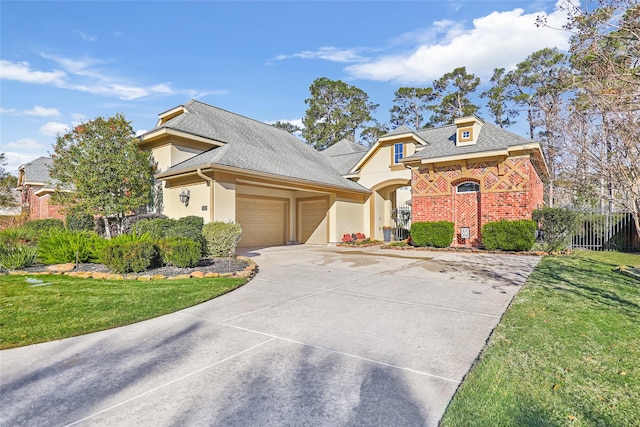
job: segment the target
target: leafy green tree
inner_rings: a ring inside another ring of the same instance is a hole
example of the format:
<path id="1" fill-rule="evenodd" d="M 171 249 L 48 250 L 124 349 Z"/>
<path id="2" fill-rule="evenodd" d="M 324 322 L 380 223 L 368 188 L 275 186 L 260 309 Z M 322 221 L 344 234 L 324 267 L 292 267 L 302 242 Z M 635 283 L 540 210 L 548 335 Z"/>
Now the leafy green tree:
<path id="1" fill-rule="evenodd" d="M 515 124 L 514 118 L 518 115 L 518 111 L 510 107 L 510 100 L 508 94 L 509 82 L 505 68 L 495 68 L 490 80 L 491 84 L 490 88 L 481 94 L 481 98 L 488 98 L 487 105 L 491 113 L 494 118 L 494 122 L 502 128 Z"/>
<path id="2" fill-rule="evenodd" d="M 78 210 L 103 215 L 107 237 L 111 237 L 108 224 L 108 217 L 115 218 L 119 225 L 126 213 L 134 211 L 145 206 L 149 203 L 153 169 L 151 153 L 139 149 L 138 140 L 129 121 L 122 114 L 117 114 L 113 117 L 101 117 L 82 123 L 66 134 L 58 136 L 54 148 L 51 177 L 60 181 L 53 201 Z"/>
<path id="3" fill-rule="evenodd" d="M 310 87 L 311 97 L 304 101 L 308 106 L 303 120 L 304 128 L 301 134 L 305 140 L 316 149 L 324 149 L 345 138 L 354 141 L 360 131 L 364 130 L 369 122 L 373 121 L 372 113 L 377 109 L 378 105 L 370 102 L 367 94 L 360 89 L 338 80 L 333 80 L 323 77 L 315 80 Z"/>
<path id="4" fill-rule="evenodd" d="M 456 118 L 470 116 L 476 114 L 480 107 L 470 102 L 469 95 L 474 92 L 480 83 L 480 79 L 474 75 L 467 73 L 466 67 L 459 67 L 444 75 L 433 83 L 434 91 L 439 103 L 429 107 L 434 113 L 431 117 L 429 124 L 433 126 L 453 123 Z"/>
<path id="5" fill-rule="evenodd" d="M 285 131 L 293 135 L 297 135 L 301 133 L 302 132 L 302 128 L 289 122 L 279 121 L 277 121 L 271 125 L 275 127 Z"/>
<path id="6" fill-rule="evenodd" d="M 435 100 L 436 97 L 433 88 L 402 87 L 394 92 L 395 97 L 393 101 L 394 105 L 390 110 L 391 116 L 390 122 L 392 127 L 396 128 L 406 124 L 417 130 L 421 129 L 424 118 L 422 112 L 428 109 L 429 104 Z"/>
<path id="7" fill-rule="evenodd" d="M 15 200 L 13 196 L 13 191 L 17 184 L 17 178 L 4 170 L 7 163 L 5 153 L 0 153 L 0 206 L 12 206 Z"/>

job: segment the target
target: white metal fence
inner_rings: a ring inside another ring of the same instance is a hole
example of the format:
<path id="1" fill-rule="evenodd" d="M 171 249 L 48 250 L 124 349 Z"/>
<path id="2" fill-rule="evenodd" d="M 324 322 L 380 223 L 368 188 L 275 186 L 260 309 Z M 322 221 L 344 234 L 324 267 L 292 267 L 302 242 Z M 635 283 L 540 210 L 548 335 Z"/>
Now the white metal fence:
<path id="1" fill-rule="evenodd" d="M 633 218 L 631 213 L 580 213 L 576 230 L 573 235 L 571 244 L 572 248 L 579 248 L 603 251 L 611 250 L 626 251 L 640 251 L 640 240 L 637 235 Z"/>

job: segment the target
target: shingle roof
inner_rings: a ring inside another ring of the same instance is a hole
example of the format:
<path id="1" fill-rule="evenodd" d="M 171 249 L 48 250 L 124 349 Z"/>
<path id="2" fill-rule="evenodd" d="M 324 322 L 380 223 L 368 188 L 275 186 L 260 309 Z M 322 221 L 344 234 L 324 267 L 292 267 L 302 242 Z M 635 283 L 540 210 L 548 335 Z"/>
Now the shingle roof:
<path id="1" fill-rule="evenodd" d="M 397 128 L 389 132 L 382 136 L 383 137 L 405 134 L 410 133 L 416 133 L 416 131 L 412 129 L 405 125 L 402 125 Z"/>
<path id="2" fill-rule="evenodd" d="M 368 149 L 361 145 L 345 139 L 344 139 L 321 151 L 322 154 L 329 158 L 330 162 L 337 171 L 343 175 L 348 174 L 351 170 L 360 160 L 367 153 Z"/>
<path id="3" fill-rule="evenodd" d="M 50 169 L 53 163 L 52 157 L 40 157 L 32 161 L 21 165 L 20 169 L 24 169 L 25 183 L 55 183 L 56 181 L 51 179 L 50 174 Z"/>
<path id="4" fill-rule="evenodd" d="M 533 141 L 496 126 L 490 123 L 483 123 L 476 143 L 472 145 L 456 146 L 456 125 L 449 125 L 437 128 L 428 128 L 416 132 L 417 135 L 429 144 L 406 159 L 426 159 L 446 157 L 456 155 L 487 152 L 507 149 L 509 147 L 533 143 Z"/>
<path id="5" fill-rule="evenodd" d="M 192 99 L 184 105 L 187 112 L 170 119 L 154 129 L 169 128 L 193 134 L 225 143 L 223 146 L 214 148 L 193 157 L 170 168 L 167 172 L 212 165 L 219 165 L 259 172 L 364 192 L 369 192 L 364 187 L 343 177 L 332 165 L 328 158 L 287 132 L 272 126 Z"/>

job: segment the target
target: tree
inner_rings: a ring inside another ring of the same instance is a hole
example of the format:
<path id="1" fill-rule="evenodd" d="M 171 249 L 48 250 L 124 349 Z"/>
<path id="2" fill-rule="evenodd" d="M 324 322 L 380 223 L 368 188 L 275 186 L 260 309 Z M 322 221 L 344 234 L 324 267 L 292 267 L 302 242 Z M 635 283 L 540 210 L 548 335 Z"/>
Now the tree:
<path id="1" fill-rule="evenodd" d="M 490 81 L 492 85 L 489 89 L 481 94 L 481 97 L 488 98 L 487 105 L 491 113 L 494 118 L 494 122 L 502 128 L 515 124 L 514 119 L 518 114 L 517 110 L 509 108 L 509 98 L 508 94 L 509 82 L 505 68 L 496 68 Z"/>
<path id="2" fill-rule="evenodd" d="M 374 125 L 366 128 L 361 132 L 361 139 L 364 146 L 369 147 L 376 143 L 379 138 L 390 131 L 386 124 L 375 122 Z"/>
<path id="3" fill-rule="evenodd" d="M 304 101 L 308 106 L 303 121 L 304 127 L 302 134 L 307 143 L 318 149 L 324 149 L 345 138 L 355 141 L 359 131 L 365 129 L 367 123 L 373 120 L 372 115 L 379 105 L 371 103 L 367 94 L 359 88 L 347 84 L 339 80 L 336 81 L 323 77 L 315 80 L 310 87 L 311 97 Z"/>
<path id="4" fill-rule="evenodd" d="M 13 176 L 9 173 L 5 171 L 5 167 L 7 163 L 5 153 L 0 153 L 0 206 L 10 206 L 14 204 L 15 200 L 13 192 L 17 184 L 17 178 Z"/>
<path id="5" fill-rule="evenodd" d="M 271 126 L 273 126 L 280 129 L 285 131 L 293 135 L 298 135 L 302 132 L 302 128 L 289 122 L 281 121 L 277 121 Z"/>
<path id="6" fill-rule="evenodd" d="M 416 130 L 421 129 L 424 118 L 422 112 L 428 109 L 429 104 L 435 100 L 436 96 L 432 88 L 401 87 L 394 92 L 395 97 L 393 101 L 394 105 L 390 110 L 391 115 L 390 124 L 395 128 L 405 125 L 410 125 Z"/>
<path id="7" fill-rule="evenodd" d="M 103 216 L 107 237 L 111 237 L 108 217 L 115 218 L 121 232 L 121 221 L 126 214 L 149 204 L 152 181 L 153 166 L 151 154 L 139 149 L 138 141 L 129 121 L 121 114 L 117 114 L 113 117 L 99 118 L 82 123 L 66 134 L 58 136 L 54 148 L 51 177 L 60 181 L 54 198 L 57 203 L 80 210 Z"/>
<path id="8" fill-rule="evenodd" d="M 433 83 L 434 91 L 439 104 L 432 105 L 429 107 L 434 113 L 431 118 L 429 124 L 433 126 L 453 123 L 456 118 L 470 116 L 476 114 L 480 107 L 470 102 L 469 95 L 474 92 L 480 83 L 480 79 L 474 75 L 467 73 L 466 67 L 459 67 L 444 75 Z"/>
<path id="9" fill-rule="evenodd" d="M 535 139 L 537 127 L 544 127 L 544 119 L 540 117 L 540 109 L 543 97 L 556 98 L 563 92 L 566 86 L 564 77 L 567 73 L 567 57 L 555 48 L 545 48 L 531 54 L 523 61 L 516 65 L 516 69 L 508 73 L 506 77 L 509 83 L 507 94 L 508 98 L 526 111 L 529 125 L 529 135 L 531 139 Z"/>

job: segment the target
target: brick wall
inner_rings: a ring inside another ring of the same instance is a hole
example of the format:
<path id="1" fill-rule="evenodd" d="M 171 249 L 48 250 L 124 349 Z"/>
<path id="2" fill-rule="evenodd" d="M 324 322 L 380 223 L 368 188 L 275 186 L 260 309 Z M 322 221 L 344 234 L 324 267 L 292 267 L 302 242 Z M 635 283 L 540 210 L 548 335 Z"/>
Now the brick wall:
<path id="1" fill-rule="evenodd" d="M 543 194 L 543 184 L 528 157 L 507 158 L 504 162 L 492 161 L 451 165 L 441 167 L 412 169 L 412 217 L 414 222 L 425 221 L 451 221 L 455 224 L 454 246 L 478 246 L 481 242 L 480 228 L 486 223 L 503 219 L 509 220 L 530 219 L 533 210 L 542 206 Z M 480 193 L 468 193 L 456 194 L 455 186 L 466 181 L 478 182 L 480 186 Z M 463 240 L 459 235 L 462 226 L 471 228 L 471 239 Z"/>
<path id="2" fill-rule="evenodd" d="M 34 194 L 33 189 L 29 188 L 23 197 L 23 203 L 28 202 L 28 216 L 30 220 L 51 218 L 65 220 L 65 214 L 61 211 L 61 207 L 51 203 L 51 195 L 47 194 L 42 196 L 38 196 Z"/>

